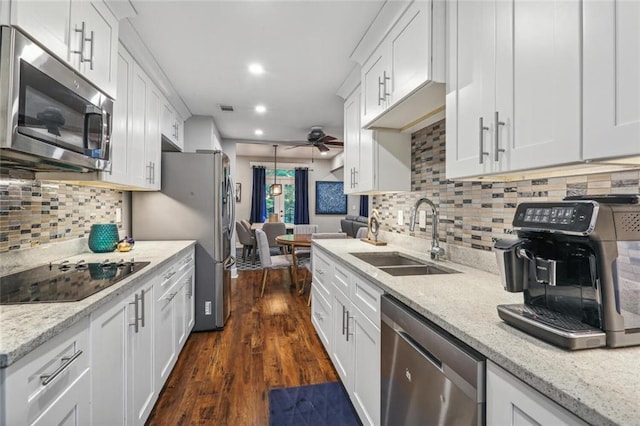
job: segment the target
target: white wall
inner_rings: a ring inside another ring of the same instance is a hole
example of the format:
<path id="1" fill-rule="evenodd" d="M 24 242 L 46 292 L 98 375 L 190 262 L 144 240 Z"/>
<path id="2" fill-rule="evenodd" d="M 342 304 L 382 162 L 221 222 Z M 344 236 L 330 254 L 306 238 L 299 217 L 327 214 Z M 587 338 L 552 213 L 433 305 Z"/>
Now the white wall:
<path id="1" fill-rule="evenodd" d="M 308 162 L 300 163 L 300 166 L 309 166 L 309 199 L 310 223 L 319 225 L 319 232 L 337 232 L 340 228 L 340 221 L 345 215 L 315 215 L 315 181 L 343 181 L 343 169 L 340 168 L 332 172 L 332 160 L 315 159 L 313 163 Z M 249 219 L 251 208 L 252 176 L 252 172 L 251 163 L 263 163 L 266 167 L 273 166 L 273 158 L 267 158 L 238 156 L 236 159 L 236 182 L 241 183 L 242 192 L 241 197 L 241 201 L 236 206 L 236 214 L 237 218 Z M 359 201 L 358 197 L 350 197 L 348 199 L 348 205 L 350 206 L 355 203 L 356 212 L 351 214 L 357 214 L 359 207 Z M 295 161 L 287 159 L 286 163 L 294 163 Z"/>

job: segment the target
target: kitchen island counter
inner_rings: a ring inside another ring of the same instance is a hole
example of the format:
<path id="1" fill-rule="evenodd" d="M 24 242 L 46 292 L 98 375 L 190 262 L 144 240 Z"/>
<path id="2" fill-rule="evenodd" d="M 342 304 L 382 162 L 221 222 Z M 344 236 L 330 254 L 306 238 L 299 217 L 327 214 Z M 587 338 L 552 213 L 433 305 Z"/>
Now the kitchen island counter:
<path id="1" fill-rule="evenodd" d="M 176 260 L 194 246 L 196 242 L 191 240 L 184 241 L 138 241 L 130 252 L 96 253 L 87 252 L 65 259 L 72 263 L 83 259 L 87 262 L 101 262 L 107 259 L 114 261 L 122 259 L 127 260 L 148 261 L 150 264 L 113 285 L 80 301 L 74 302 L 19 304 L 0 306 L 0 368 L 5 368 L 14 363 L 19 359 L 109 302 L 160 271 L 159 269 Z"/>
<path id="2" fill-rule="evenodd" d="M 473 348 L 495 363 L 590 424 L 605 425 L 640 425 L 640 347 L 609 349 L 594 349 L 570 352 L 528 335 L 502 322 L 498 316 L 496 306 L 500 304 L 522 303 L 522 295 L 503 291 L 500 276 L 448 261 L 433 262 L 460 272 L 450 274 L 394 277 L 355 257 L 351 253 L 396 251 L 430 262 L 426 253 L 407 249 L 407 244 L 376 247 L 354 239 L 342 240 L 314 240 L 314 248 L 320 250 L 364 277 Z"/>

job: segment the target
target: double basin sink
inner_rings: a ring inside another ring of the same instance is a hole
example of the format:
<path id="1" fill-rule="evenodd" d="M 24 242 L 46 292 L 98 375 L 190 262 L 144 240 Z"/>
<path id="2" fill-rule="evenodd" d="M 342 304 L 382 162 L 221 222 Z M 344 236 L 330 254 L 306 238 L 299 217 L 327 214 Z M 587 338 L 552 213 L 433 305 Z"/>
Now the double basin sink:
<path id="1" fill-rule="evenodd" d="M 438 265 L 438 266 L 422 261 L 394 251 L 395 252 L 375 252 L 349 253 L 353 256 L 393 276 L 431 275 L 457 273 L 457 271 L 452 270 Z"/>

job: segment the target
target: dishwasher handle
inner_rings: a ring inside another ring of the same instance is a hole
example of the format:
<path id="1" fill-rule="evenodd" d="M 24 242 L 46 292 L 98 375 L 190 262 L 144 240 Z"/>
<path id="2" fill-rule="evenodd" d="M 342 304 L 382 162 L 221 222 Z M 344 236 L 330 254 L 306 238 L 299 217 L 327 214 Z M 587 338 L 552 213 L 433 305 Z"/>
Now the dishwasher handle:
<path id="1" fill-rule="evenodd" d="M 429 362 L 436 368 L 440 371 L 444 373 L 443 370 L 442 361 L 440 360 L 425 348 L 419 344 L 413 339 L 405 332 L 401 330 L 394 330 L 394 332 L 416 351 L 420 354 Z"/>

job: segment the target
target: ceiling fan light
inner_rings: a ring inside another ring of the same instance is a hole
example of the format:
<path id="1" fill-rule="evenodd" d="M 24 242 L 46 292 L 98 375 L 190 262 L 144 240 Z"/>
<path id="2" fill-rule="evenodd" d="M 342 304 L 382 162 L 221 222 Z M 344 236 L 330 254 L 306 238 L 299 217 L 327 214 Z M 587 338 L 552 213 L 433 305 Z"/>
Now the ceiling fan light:
<path id="1" fill-rule="evenodd" d="M 273 196 L 277 196 L 282 194 L 282 184 L 272 184 L 269 189 L 269 195 Z"/>

